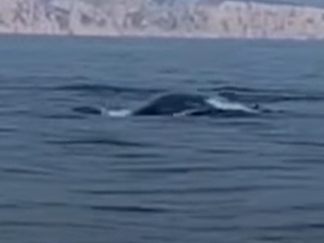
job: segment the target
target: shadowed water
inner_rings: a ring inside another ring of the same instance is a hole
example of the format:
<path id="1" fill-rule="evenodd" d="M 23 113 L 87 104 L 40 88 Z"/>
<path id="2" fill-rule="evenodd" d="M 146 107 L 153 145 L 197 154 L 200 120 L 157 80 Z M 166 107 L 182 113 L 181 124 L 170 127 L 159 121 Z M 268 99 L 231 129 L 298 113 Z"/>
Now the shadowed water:
<path id="1" fill-rule="evenodd" d="M 0 37 L 0 44 L 0 232 L 0 241 L 8 243 L 28 242 L 32 243 L 57 242 L 63 243 L 146 242 L 232 243 L 241 242 L 322 242 L 324 235 L 324 160 L 324 68 L 324 45 L 318 42 L 293 42 L 174 40 L 86 39 L 11 37 Z M 210 117 L 127 117 L 119 118 L 75 112 L 74 107 L 103 107 L 109 109 L 132 109 L 143 105 L 156 96 L 170 92 L 198 92 L 209 97 L 219 96 L 241 104 L 258 104 L 274 112 L 250 117 L 224 117 L 217 119 Z"/>

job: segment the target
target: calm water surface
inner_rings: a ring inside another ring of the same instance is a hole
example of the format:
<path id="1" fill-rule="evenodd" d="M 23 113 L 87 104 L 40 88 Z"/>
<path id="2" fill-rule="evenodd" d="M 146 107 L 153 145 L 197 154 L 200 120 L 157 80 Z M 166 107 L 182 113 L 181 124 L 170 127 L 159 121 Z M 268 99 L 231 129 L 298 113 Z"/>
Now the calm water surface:
<path id="1" fill-rule="evenodd" d="M 295 42 L 171 40 L 79 39 L 14 37 L 0 37 L 0 241 L 8 243 L 74 243 L 137 242 L 212 243 L 263 242 L 292 243 L 305 242 L 319 243 L 324 241 L 324 45 L 319 42 Z M 168 92 L 200 92 L 209 96 L 220 95 L 236 102 L 257 103 L 272 110 L 271 114 L 243 118 L 173 117 L 134 117 L 116 118 L 78 114 L 72 111 L 74 107 L 86 105 L 114 108 L 133 108 L 157 95 Z"/>

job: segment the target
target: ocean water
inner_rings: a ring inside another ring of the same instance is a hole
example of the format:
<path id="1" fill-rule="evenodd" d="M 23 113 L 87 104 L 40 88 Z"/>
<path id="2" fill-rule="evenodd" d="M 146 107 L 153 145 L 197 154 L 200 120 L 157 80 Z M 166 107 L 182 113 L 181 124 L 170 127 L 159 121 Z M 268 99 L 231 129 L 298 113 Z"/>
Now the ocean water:
<path id="1" fill-rule="evenodd" d="M 319 42 L 199 40 L 112 39 L 23 37 L 2 37 L 0 42 L 0 242 L 13 243 L 101 243 L 110 242 L 141 243 L 148 242 L 201 243 L 274 242 L 279 243 L 324 242 L 324 44 Z M 75 107 L 87 106 L 111 109 L 132 109 L 146 103 L 156 96 L 170 92 L 200 93 L 210 97 L 219 96 L 241 104 L 257 103 L 273 112 L 251 117 L 174 117 L 168 116 L 115 118 L 102 115 L 81 114 L 74 111 Z"/>

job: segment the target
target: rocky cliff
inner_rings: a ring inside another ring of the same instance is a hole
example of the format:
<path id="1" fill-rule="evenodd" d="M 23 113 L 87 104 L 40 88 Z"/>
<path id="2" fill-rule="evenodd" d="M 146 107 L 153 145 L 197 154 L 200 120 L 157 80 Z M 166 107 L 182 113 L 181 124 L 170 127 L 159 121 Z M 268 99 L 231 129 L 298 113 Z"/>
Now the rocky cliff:
<path id="1" fill-rule="evenodd" d="M 303 39 L 324 39 L 324 9 L 312 7 L 266 4 L 251 2 L 223 1 L 219 0 L 204 0 L 182 3 L 170 0 L 166 1 L 150 0 L 80 0 L 76 1 L 56 0 L 0 0 L 0 33 L 15 34 L 82 35 L 105 36 L 141 36 L 174 37 L 231 38 L 268 38 Z"/>

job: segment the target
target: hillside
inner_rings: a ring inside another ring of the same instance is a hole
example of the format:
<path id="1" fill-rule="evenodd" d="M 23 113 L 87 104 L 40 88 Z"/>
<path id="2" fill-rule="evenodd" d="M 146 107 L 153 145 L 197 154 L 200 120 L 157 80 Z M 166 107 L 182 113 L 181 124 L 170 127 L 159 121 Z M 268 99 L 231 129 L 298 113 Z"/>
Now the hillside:
<path id="1" fill-rule="evenodd" d="M 0 33 L 15 34 L 77 35 L 110 36 L 146 36 L 169 37 L 224 38 L 253 38 L 324 39 L 324 9 L 314 7 L 264 4 L 260 3 L 208 0 L 201 0 L 197 2 L 178 3 L 171 0 L 166 1 L 138 0 L 87 0 L 72 1 L 58 0 L 0 0 Z"/>

